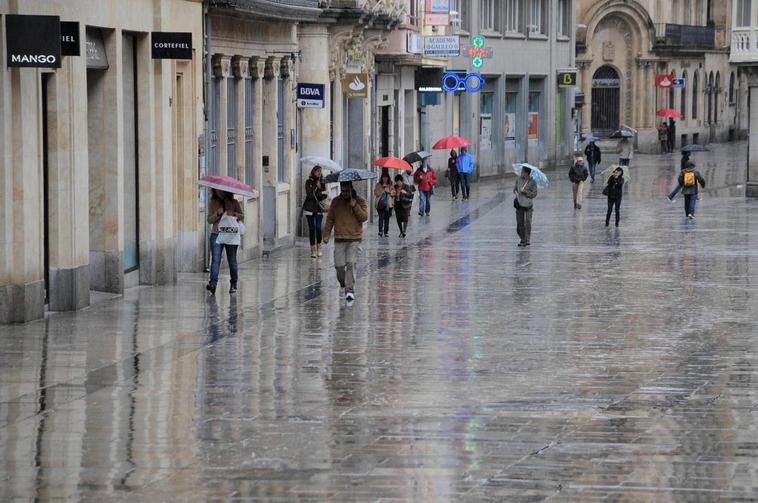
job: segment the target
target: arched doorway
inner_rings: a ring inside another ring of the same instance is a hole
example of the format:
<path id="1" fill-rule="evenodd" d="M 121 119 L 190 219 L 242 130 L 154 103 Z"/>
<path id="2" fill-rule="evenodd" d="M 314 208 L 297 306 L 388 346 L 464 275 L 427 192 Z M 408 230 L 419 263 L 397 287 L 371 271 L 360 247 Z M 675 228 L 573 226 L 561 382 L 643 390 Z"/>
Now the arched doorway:
<path id="1" fill-rule="evenodd" d="M 591 126 L 592 130 L 600 133 L 606 133 L 614 131 L 618 129 L 620 125 L 620 78 L 618 72 L 612 67 L 608 65 L 604 65 L 597 69 L 593 76 L 592 83 L 591 106 Z"/>

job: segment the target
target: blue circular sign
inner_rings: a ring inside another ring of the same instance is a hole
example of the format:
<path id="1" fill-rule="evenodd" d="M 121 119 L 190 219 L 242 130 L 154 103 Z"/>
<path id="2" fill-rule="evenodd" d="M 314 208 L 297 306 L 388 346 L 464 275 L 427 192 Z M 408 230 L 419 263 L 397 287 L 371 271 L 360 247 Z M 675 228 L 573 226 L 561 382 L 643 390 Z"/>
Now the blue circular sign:
<path id="1" fill-rule="evenodd" d="M 484 84 L 484 78 L 478 72 L 472 72 L 465 75 L 450 72 L 443 74 L 442 83 L 442 87 L 445 92 L 458 92 L 462 90 L 461 85 L 467 92 L 472 93 L 479 92 Z"/>

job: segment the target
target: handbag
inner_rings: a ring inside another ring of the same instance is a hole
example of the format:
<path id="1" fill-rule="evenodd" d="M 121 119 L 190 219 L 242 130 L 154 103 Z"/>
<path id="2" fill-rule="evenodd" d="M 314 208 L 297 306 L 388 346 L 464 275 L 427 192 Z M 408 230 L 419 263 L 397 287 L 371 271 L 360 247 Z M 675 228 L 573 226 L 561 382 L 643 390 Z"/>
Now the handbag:
<path id="1" fill-rule="evenodd" d="M 322 213 L 328 213 L 331 203 L 331 199 L 327 198 L 320 201 L 318 201 L 319 207 Z"/>
<path id="2" fill-rule="evenodd" d="M 518 210 L 518 209 L 522 208 L 521 207 L 518 201 L 518 198 L 514 198 L 513 203 L 514 208 Z"/>
<path id="3" fill-rule="evenodd" d="M 609 187 L 610 186 L 606 185 L 602 192 L 603 195 L 608 196 L 609 194 Z"/>
<path id="4" fill-rule="evenodd" d="M 383 192 L 381 196 L 379 198 L 377 202 L 377 209 L 381 211 L 387 209 L 389 206 L 389 195 L 387 192 Z"/>
<path id="5" fill-rule="evenodd" d="M 244 228 L 237 218 L 230 216 L 226 213 L 224 213 L 219 221 L 218 226 L 219 231 L 217 239 L 217 244 L 234 245 L 241 245 L 241 236 L 244 232 Z"/>

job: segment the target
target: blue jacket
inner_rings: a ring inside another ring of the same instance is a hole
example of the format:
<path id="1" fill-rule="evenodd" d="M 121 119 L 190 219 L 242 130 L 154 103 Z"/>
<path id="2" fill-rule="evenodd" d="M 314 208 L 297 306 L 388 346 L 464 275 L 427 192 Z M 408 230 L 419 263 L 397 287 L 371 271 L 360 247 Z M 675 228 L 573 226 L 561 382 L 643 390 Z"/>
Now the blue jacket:
<path id="1" fill-rule="evenodd" d="M 469 174 L 473 172 L 474 168 L 474 162 L 472 157 L 467 151 L 466 153 L 459 155 L 456 162 L 458 171 L 460 173 Z"/>

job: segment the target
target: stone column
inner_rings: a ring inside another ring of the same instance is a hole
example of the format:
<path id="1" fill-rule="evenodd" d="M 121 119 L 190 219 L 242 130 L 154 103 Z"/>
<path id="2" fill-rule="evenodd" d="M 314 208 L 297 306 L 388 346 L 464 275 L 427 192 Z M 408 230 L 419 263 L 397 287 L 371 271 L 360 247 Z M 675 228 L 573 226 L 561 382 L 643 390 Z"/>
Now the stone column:
<path id="1" fill-rule="evenodd" d="M 333 118 L 332 125 L 333 159 L 341 165 L 344 166 L 347 160 L 344 157 L 344 145 L 343 141 L 344 131 L 344 98 L 342 90 L 341 81 L 342 76 L 339 71 L 335 71 L 331 82 L 334 92 L 334 98 L 331 104 L 332 108 L 332 114 Z"/>
<path id="2" fill-rule="evenodd" d="M 258 58 L 252 58 L 249 62 L 249 69 L 250 75 L 253 80 L 253 120 L 252 124 L 253 134 L 253 185 L 259 192 L 259 198 L 252 202 L 247 204 L 246 221 L 247 226 L 244 247 L 255 246 L 260 250 L 262 246 L 262 219 L 261 202 L 263 183 L 262 155 L 263 119 L 263 91 L 265 60 Z"/>
<path id="3" fill-rule="evenodd" d="M 270 57 L 265 60 L 263 87 L 263 114 L 265 117 L 266 126 L 263 130 L 262 141 L 262 154 L 269 157 L 269 165 L 263 168 L 264 172 L 263 180 L 265 185 L 277 186 L 278 182 L 278 168 L 277 121 L 278 99 L 278 81 L 280 77 L 280 61 L 278 58 Z"/>
<path id="4" fill-rule="evenodd" d="M 237 115 L 235 123 L 236 135 L 236 172 L 229 175 L 235 177 L 241 181 L 245 181 L 245 165 L 246 161 L 245 142 L 245 85 L 246 81 L 249 77 L 250 61 L 239 56 L 234 56 L 231 62 L 232 73 L 236 81 L 236 107 Z"/>
<path id="5" fill-rule="evenodd" d="M 747 180 L 746 195 L 749 197 L 758 197 L 758 134 L 754 134 L 758 127 L 758 77 L 751 75 L 748 88 L 750 107 L 749 106 L 748 128 L 751 133 L 749 136 L 749 161 L 747 175 Z"/>
<path id="6" fill-rule="evenodd" d="M 645 62 L 640 59 L 637 59 L 636 64 L 636 71 L 635 75 L 636 81 L 634 102 L 638 105 L 634 107 L 634 118 L 633 127 L 639 129 L 645 127 L 645 121 L 646 113 L 644 105 L 644 86 L 643 88 Z"/>
<path id="7" fill-rule="evenodd" d="M 300 24 L 299 29 L 299 46 L 301 50 L 298 80 L 302 82 L 324 84 L 324 108 L 306 108 L 301 110 L 301 122 L 302 156 L 315 155 L 329 158 L 331 154 L 330 149 L 330 110 L 331 106 L 329 92 L 329 36 L 327 24 Z"/>
<path id="8" fill-rule="evenodd" d="M 295 169 L 295 150 L 292 143 L 292 133 L 295 129 L 295 99 L 293 89 L 294 61 L 289 56 L 282 58 L 280 66 L 280 77 L 282 81 L 283 89 L 282 97 L 283 101 L 282 107 L 284 115 L 283 119 L 284 167 L 284 183 L 288 186 L 286 193 L 280 194 L 283 199 L 280 206 L 284 211 L 282 216 L 287 224 L 281 226 L 278 230 L 279 237 L 290 236 L 294 234 L 296 227 L 296 219 L 298 214 L 295 210 L 297 203 L 296 199 L 297 189 L 294 185 L 299 181 L 294 173 Z"/>
<path id="9" fill-rule="evenodd" d="M 148 36 L 137 41 L 137 62 L 138 74 L 136 78 L 139 100 L 137 104 L 139 122 L 138 132 L 139 158 L 138 167 L 139 205 L 138 209 L 139 231 L 139 282 L 143 284 L 153 284 L 155 276 L 155 258 L 158 229 L 156 213 L 159 188 L 156 184 L 157 162 L 155 144 L 158 126 L 156 116 L 160 108 L 155 99 L 156 79 Z"/>
<path id="10" fill-rule="evenodd" d="M 218 141 L 217 145 L 218 151 L 218 175 L 233 175 L 228 173 L 227 147 L 226 143 L 227 139 L 227 107 L 228 103 L 227 80 L 230 76 L 231 62 L 231 57 L 220 54 L 215 54 L 212 59 L 213 71 L 214 77 L 218 78 L 219 92 L 219 106 L 216 112 L 218 119 L 218 126 L 217 131 Z"/>

